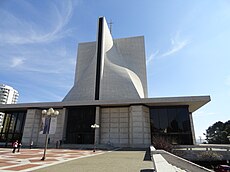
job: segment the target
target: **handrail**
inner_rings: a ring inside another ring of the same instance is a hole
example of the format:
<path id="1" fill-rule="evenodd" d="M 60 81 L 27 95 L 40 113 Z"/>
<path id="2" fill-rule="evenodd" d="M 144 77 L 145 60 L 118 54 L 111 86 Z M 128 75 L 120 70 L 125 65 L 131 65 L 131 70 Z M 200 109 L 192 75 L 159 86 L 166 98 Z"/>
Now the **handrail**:
<path id="1" fill-rule="evenodd" d="M 206 150 L 211 150 L 212 152 L 212 149 L 223 149 L 227 151 L 230 151 L 230 145 L 222 145 L 206 144 L 201 144 L 199 145 L 178 145 L 174 146 L 174 149 L 186 148 L 188 150 L 192 150 L 198 148 L 206 148 Z"/>

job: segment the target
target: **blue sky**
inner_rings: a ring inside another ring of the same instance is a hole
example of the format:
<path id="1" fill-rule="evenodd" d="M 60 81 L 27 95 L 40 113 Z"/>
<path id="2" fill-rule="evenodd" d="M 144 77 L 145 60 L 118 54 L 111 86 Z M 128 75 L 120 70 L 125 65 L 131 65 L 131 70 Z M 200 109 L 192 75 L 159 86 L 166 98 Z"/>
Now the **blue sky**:
<path id="1" fill-rule="evenodd" d="M 210 125 L 219 120 L 224 122 L 230 119 L 230 115 L 228 111 L 230 92 L 230 1 L 226 0 L 211 1 L 207 0 L 171 0 L 163 1 L 159 0 L 131 1 L 115 0 L 117 1 L 105 0 L 64 0 L 49 0 L 0 0 L 0 82 L 12 86 L 20 92 L 19 103 L 61 101 L 73 85 L 78 42 L 96 41 L 97 20 L 99 16 L 105 16 L 108 22 L 113 20 L 112 33 L 114 38 L 118 38 L 144 35 L 145 39 L 149 97 L 165 97 L 210 95 L 212 101 L 193 114 L 194 123 L 197 139 Z"/>

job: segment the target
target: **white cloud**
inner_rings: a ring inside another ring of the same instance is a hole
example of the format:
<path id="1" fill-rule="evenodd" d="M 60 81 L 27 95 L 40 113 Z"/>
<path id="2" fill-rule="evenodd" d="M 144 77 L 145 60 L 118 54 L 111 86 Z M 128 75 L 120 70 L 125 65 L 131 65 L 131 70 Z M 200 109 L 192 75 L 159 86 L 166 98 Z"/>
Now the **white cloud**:
<path id="1" fill-rule="evenodd" d="M 191 42 L 187 39 L 181 39 L 180 36 L 180 32 L 177 32 L 175 36 L 172 38 L 171 39 L 171 46 L 169 50 L 161 55 L 162 57 L 169 56 L 173 54 L 178 52 L 188 45 Z"/>
<path id="2" fill-rule="evenodd" d="M 0 10 L 0 14 L 2 19 L 3 19 L 0 25 L 0 37 L 2 45 L 7 44 L 19 44 L 42 43 L 49 42 L 65 37 L 70 31 L 70 29 L 65 29 L 65 27 L 71 19 L 74 9 L 72 1 L 65 1 L 65 3 L 59 4 L 50 4 L 50 10 L 45 11 L 43 16 L 38 16 L 32 14 L 31 19 L 25 19 L 21 17 L 14 15 L 14 14 L 4 10 Z M 32 5 L 26 7 L 29 8 L 33 8 Z M 43 18 L 45 15 L 45 19 Z"/>
<path id="3" fill-rule="evenodd" d="M 12 59 L 10 67 L 13 67 L 11 68 L 20 66 L 24 63 L 25 59 L 23 58 L 16 57 Z"/>
<path id="4" fill-rule="evenodd" d="M 15 46 L 9 46 L 15 51 L 11 51 L 8 49 L 2 49 L 1 53 L 0 54 L 0 60 L 3 59 L 7 59 L 0 63 L 0 66 L 2 70 L 13 70 L 10 68 L 14 68 L 14 72 L 20 71 L 42 73 L 58 74 L 63 75 L 71 74 L 76 70 L 74 70 L 76 62 L 76 53 L 75 51 L 65 47 L 65 46 L 60 45 L 56 46 L 37 46 L 35 47 L 27 45 L 23 45 L 18 48 Z M 8 57 L 12 57 L 13 58 L 8 58 Z"/>
<path id="5" fill-rule="evenodd" d="M 158 55 L 159 51 L 158 50 L 156 51 L 149 56 L 146 61 L 146 63 L 148 66 L 150 62 Z"/>

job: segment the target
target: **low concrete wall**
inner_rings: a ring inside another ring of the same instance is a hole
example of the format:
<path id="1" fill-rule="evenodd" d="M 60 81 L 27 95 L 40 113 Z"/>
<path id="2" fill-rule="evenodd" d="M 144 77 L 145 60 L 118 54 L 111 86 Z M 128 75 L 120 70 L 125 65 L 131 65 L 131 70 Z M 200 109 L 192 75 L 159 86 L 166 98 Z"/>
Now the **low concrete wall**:
<path id="1" fill-rule="evenodd" d="M 179 156 L 192 161 L 207 161 L 207 157 L 209 161 L 210 160 L 230 160 L 230 145 L 223 145 L 207 144 L 204 144 L 200 145 L 180 145 L 174 146 L 173 152 L 177 155 L 179 155 Z"/>
<path id="2" fill-rule="evenodd" d="M 153 146 L 150 146 L 151 156 L 152 159 L 155 172 L 176 172 L 176 171 L 171 164 L 170 164 L 165 160 L 161 154 L 160 155 Z"/>
<path id="3" fill-rule="evenodd" d="M 213 171 L 206 168 L 198 165 L 194 163 L 177 156 L 166 151 L 162 150 L 151 150 L 151 155 L 158 154 L 160 154 L 166 161 L 172 165 L 177 167 L 183 170 L 185 170 L 195 172 L 213 172 Z"/>

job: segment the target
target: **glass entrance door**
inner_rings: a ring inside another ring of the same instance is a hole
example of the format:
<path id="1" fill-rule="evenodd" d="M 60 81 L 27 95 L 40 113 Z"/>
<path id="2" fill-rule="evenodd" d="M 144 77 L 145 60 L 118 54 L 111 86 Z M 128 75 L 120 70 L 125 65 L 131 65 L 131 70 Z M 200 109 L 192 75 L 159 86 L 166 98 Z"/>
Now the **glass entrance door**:
<path id="1" fill-rule="evenodd" d="M 91 127 L 91 125 L 95 123 L 95 107 L 76 107 L 72 108 L 68 108 L 68 117 L 67 121 L 66 138 L 66 143 L 73 144 L 93 144 L 94 142 L 94 131 Z"/>

